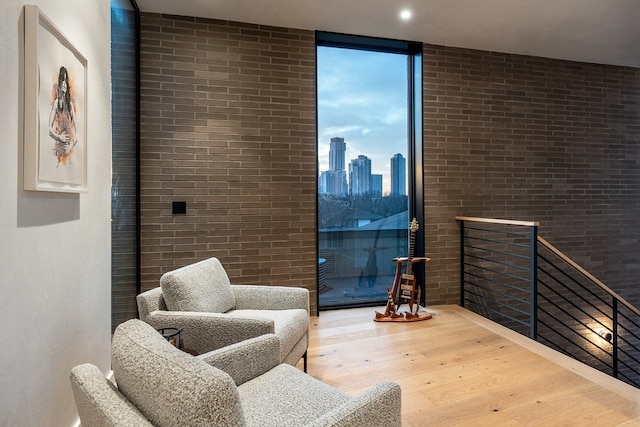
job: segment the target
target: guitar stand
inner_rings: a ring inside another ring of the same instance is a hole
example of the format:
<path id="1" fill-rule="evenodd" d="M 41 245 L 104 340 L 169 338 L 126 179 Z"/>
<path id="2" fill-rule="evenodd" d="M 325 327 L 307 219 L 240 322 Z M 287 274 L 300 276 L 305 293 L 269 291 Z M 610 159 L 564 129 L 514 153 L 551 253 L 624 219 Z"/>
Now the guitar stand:
<path id="1" fill-rule="evenodd" d="M 408 272 L 402 273 L 402 267 L 405 262 L 413 263 L 420 262 L 428 262 L 432 259 L 424 257 L 418 257 L 410 258 L 405 257 L 401 258 L 395 258 L 397 265 L 393 288 L 388 290 L 388 300 L 385 311 L 386 312 L 382 313 L 376 311 L 374 321 L 381 322 L 413 322 L 431 319 L 432 315 L 424 311 L 420 311 L 420 301 L 421 291 L 419 287 L 416 289 L 415 279 L 412 272 L 412 268 L 408 268 Z M 400 306 L 405 303 L 409 304 L 409 310 L 402 313 L 399 310 Z"/>

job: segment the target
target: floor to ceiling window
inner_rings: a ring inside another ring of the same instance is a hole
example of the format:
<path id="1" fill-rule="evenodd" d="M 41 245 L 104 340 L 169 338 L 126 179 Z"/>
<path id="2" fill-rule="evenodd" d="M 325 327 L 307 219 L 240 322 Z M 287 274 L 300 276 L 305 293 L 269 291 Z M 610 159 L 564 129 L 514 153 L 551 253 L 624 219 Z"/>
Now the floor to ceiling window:
<path id="1" fill-rule="evenodd" d="M 137 317 L 136 296 L 139 292 L 138 205 L 138 142 L 138 110 L 137 106 L 138 76 L 138 11 L 134 1 L 126 0 L 111 0 L 111 55 L 112 67 L 111 71 L 112 121 L 112 224 L 112 328 L 129 319 Z"/>
<path id="2" fill-rule="evenodd" d="M 421 163 L 421 150 L 417 151 L 419 128 L 418 114 L 420 73 L 416 74 L 420 49 L 416 44 L 384 40 L 319 33 L 317 39 L 318 227 L 319 279 L 318 296 L 320 309 L 379 304 L 387 301 L 387 291 L 393 284 L 396 265 L 394 258 L 407 255 L 409 220 L 415 216 L 422 217 L 421 203 L 415 203 L 420 197 L 421 179 L 415 175 Z"/>

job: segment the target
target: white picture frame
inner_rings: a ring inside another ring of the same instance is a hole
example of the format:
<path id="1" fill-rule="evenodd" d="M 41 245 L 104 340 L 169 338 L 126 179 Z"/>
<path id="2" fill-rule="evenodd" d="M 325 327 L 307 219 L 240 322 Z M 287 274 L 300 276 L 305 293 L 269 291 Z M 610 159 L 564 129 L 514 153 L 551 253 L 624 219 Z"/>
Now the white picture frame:
<path id="1" fill-rule="evenodd" d="M 71 43 L 63 34 L 35 5 L 24 5 L 24 65 L 23 168 L 24 190 L 79 193 L 87 192 L 87 60 Z"/>

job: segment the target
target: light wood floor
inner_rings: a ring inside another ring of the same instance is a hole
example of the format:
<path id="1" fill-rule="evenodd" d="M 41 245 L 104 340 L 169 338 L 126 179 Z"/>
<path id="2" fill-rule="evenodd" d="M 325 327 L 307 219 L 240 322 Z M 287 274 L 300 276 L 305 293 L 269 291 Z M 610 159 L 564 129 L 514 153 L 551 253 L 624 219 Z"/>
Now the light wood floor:
<path id="1" fill-rule="evenodd" d="M 356 395 L 375 383 L 384 380 L 394 380 L 402 387 L 402 419 L 404 427 L 421 426 L 640 426 L 640 391 L 620 382 L 457 306 L 430 307 L 426 310 L 434 316 L 431 320 L 411 323 L 381 323 L 373 321 L 375 308 L 362 308 L 321 312 L 319 316 L 311 319 L 308 373 L 313 376 L 352 395 Z"/>

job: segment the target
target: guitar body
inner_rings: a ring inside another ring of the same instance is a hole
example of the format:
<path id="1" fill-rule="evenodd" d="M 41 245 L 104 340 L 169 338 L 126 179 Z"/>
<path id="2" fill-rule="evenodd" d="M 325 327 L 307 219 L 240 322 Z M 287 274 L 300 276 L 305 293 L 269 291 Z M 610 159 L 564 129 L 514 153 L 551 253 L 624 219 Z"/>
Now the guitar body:
<path id="1" fill-rule="evenodd" d="M 414 257 L 415 232 L 419 229 L 415 217 L 410 224 L 411 237 L 410 235 L 409 256 L 396 258 L 396 271 L 392 288 L 388 290 L 388 299 L 384 314 L 377 311 L 374 320 L 377 321 L 410 321 L 427 320 L 433 316 L 425 312 L 420 312 L 420 302 L 421 292 L 420 288 L 416 286 L 416 280 L 413 271 L 413 264 L 417 262 L 428 262 L 431 258 L 419 257 Z M 403 314 L 398 311 L 402 304 L 408 304 L 409 310 Z"/>

